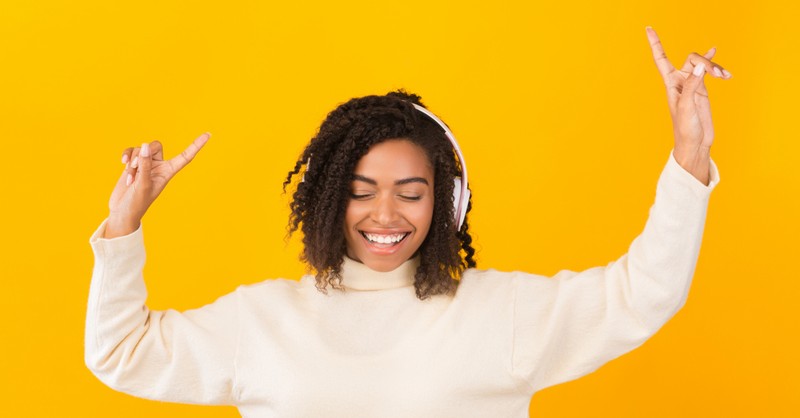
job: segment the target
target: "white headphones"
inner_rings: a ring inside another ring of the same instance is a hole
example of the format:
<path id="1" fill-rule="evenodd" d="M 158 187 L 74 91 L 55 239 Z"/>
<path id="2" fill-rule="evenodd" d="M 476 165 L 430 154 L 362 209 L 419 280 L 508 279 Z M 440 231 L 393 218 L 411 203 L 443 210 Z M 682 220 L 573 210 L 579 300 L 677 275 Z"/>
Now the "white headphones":
<path id="1" fill-rule="evenodd" d="M 426 115 L 440 126 L 449 140 L 458 158 L 461 168 L 462 173 L 461 178 L 455 178 L 453 191 L 454 215 L 457 226 L 456 230 L 460 230 L 465 220 L 468 204 L 471 193 L 468 187 L 468 181 L 466 164 L 463 155 L 453 134 L 444 122 L 427 109 L 415 103 L 411 103 L 415 108 Z"/>
<path id="2" fill-rule="evenodd" d="M 454 211 L 454 219 L 457 225 L 457 230 L 460 230 L 465 220 L 468 204 L 471 193 L 468 187 L 467 169 L 463 155 L 454 136 L 446 124 L 431 112 L 425 108 L 415 103 L 410 103 L 419 111 L 426 115 L 440 126 L 449 140 L 458 158 L 460 164 L 462 175 L 454 179 L 453 197 Z M 306 167 L 305 171 L 308 171 L 310 164 L 310 157 L 306 162 Z M 306 181 L 304 172 L 300 182 Z"/>

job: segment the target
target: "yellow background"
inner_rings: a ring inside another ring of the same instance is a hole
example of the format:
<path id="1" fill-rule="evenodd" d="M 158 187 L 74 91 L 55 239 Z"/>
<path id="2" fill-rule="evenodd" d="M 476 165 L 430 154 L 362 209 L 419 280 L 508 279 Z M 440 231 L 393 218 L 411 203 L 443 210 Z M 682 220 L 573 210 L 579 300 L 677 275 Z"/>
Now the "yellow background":
<path id="1" fill-rule="evenodd" d="M 717 60 L 735 75 L 729 82 L 707 77 L 717 133 L 712 153 L 723 177 L 710 202 L 706 232 L 694 283 L 686 307 L 645 345 L 584 378 L 542 391 L 533 398 L 531 410 L 536 417 L 788 416 L 800 407 L 798 344 L 798 170 L 793 166 L 800 150 L 797 132 L 797 7 L 726 1 L 664 2 L 397 1 L 289 2 L 167 2 L 3 1 L 0 5 L 0 130 L 2 328 L 0 363 L 3 416 L 235 417 L 235 408 L 176 405 L 136 399 L 103 386 L 83 365 L 83 330 L 87 293 L 93 260 L 87 238 L 107 213 L 107 200 L 121 169 L 121 150 L 159 138 L 170 157 L 206 130 L 215 135 L 195 161 L 177 176 L 144 218 L 149 263 L 145 270 L 152 309 L 202 306 L 239 285 L 277 277 L 298 278 L 304 270 L 297 260 L 298 242 L 284 243 L 288 199 L 279 190 L 284 176 L 327 112 L 349 98 L 404 87 L 421 95 L 427 104 L 453 127 L 468 160 L 475 205 L 471 220 L 481 266 L 546 274 L 603 265 L 623 254 L 644 225 L 659 174 L 672 147 L 672 131 L 661 79 L 653 65 L 644 27 L 655 26 L 673 63 L 679 67 L 689 53 L 718 46 Z"/>

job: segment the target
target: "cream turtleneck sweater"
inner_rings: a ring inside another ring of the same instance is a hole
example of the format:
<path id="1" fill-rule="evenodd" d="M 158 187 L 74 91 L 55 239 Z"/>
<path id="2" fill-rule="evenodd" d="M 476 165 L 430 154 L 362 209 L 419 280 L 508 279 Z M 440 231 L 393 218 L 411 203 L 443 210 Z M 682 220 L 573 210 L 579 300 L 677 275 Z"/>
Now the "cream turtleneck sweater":
<path id="1" fill-rule="evenodd" d="M 236 405 L 243 417 L 527 417 L 530 397 L 540 389 L 580 377 L 636 347 L 656 332 L 685 302 L 699 252 L 709 195 L 720 179 L 713 161 L 709 186 L 704 186 L 670 156 L 657 185 L 655 201 L 644 229 L 621 258 L 604 266 L 577 272 L 563 270 L 551 277 L 515 272 L 470 269 L 464 273 L 455 297 L 438 296 L 422 302 L 416 298 L 412 279 L 418 260 L 411 259 L 393 271 L 380 274 L 349 258 L 344 261 L 343 283 L 349 290 L 318 293 L 312 275 L 298 281 L 281 279 L 244 286 L 208 305 L 184 312 L 149 310 L 145 304 L 147 294 L 142 274 L 145 258 L 142 228 L 124 237 L 103 240 L 104 221 L 90 239 L 95 258 L 86 322 L 85 361 L 97 377 L 114 389 L 145 398 L 187 403 Z"/>

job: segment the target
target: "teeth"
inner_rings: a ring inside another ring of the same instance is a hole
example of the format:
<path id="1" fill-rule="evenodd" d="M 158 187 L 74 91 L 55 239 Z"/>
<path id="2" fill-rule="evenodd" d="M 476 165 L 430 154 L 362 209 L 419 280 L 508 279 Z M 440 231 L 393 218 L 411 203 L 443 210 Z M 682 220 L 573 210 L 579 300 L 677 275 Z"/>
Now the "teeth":
<path id="1" fill-rule="evenodd" d="M 364 235 L 372 242 L 387 244 L 390 243 L 395 243 L 400 241 L 407 235 L 406 233 L 398 234 L 386 235 L 367 233 L 365 231 Z"/>

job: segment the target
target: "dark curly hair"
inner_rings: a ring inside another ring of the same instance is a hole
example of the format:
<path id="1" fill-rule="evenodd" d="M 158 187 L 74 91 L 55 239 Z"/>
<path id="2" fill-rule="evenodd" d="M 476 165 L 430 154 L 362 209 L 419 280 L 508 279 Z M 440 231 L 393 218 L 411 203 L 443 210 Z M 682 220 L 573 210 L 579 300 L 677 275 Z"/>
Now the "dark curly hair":
<path id="1" fill-rule="evenodd" d="M 341 267 L 346 253 L 346 241 L 343 232 L 343 225 L 356 165 L 372 146 L 390 139 L 409 140 L 424 150 L 434 171 L 434 205 L 431 228 L 417 252 L 421 262 L 415 275 L 416 296 L 423 301 L 433 295 L 454 293 L 458 285 L 457 279 L 465 269 L 476 266 L 471 238 L 466 220 L 458 231 L 454 218 L 453 195 L 454 179 L 462 173 L 452 146 L 439 125 L 413 107 L 412 102 L 422 106 L 420 96 L 399 90 L 381 96 L 373 95 L 349 100 L 329 113 L 315 136 L 306 147 L 283 183 L 283 192 L 302 171 L 302 180 L 297 183 L 290 206 L 291 212 L 288 229 L 289 237 L 300 228 L 304 247 L 300 258 L 316 271 L 316 288 L 326 294 L 328 283 L 335 289 L 342 289 Z M 466 210 L 471 210 L 471 200 Z"/>

